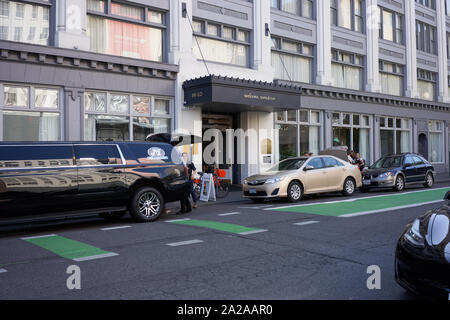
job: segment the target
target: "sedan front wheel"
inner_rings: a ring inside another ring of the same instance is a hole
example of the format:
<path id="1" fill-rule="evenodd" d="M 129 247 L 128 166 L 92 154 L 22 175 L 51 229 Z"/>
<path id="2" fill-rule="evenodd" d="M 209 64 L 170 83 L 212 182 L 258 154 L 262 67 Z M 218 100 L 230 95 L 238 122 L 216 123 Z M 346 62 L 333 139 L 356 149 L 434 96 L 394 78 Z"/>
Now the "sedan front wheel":
<path id="1" fill-rule="evenodd" d="M 300 183 L 296 181 L 294 181 L 289 184 L 287 192 L 289 201 L 294 202 L 296 202 L 300 200 L 303 194 L 303 189 Z"/>

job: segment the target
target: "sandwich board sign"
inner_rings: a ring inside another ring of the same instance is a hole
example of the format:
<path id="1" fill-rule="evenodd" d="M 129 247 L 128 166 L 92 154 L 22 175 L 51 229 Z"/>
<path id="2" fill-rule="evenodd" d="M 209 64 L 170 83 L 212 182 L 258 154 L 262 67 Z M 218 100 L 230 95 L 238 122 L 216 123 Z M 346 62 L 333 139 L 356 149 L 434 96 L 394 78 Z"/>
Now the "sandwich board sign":
<path id="1" fill-rule="evenodd" d="M 203 201 L 216 201 L 216 197 L 214 183 L 212 174 L 204 174 L 203 176 L 201 189 L 200 196 L 200 200 Z"/>

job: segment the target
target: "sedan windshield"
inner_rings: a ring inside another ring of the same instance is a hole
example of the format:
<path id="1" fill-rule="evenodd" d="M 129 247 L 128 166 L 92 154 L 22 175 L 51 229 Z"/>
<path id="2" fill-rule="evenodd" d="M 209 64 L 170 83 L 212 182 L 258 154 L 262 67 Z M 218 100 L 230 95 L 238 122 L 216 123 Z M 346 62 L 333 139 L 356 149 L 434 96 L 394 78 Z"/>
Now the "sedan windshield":
<path id="1" fill-rule="evenodd" d="M 280 162 L 271 168 L 266 171 L 282 171 L 295 170 L 300 169 L 303 164 L 305 163 L 306 159 L 287 159 Z"/>
<path id="2" fill-rule="evenodd" d="M 393 156 L 389 157 L 384 157 L 375 162 L 374 164 L 369 167 L 369 168 L 374 169 L 386 168 L 399 167 L 402 165 L 402 157 L 400 156 Z"/>

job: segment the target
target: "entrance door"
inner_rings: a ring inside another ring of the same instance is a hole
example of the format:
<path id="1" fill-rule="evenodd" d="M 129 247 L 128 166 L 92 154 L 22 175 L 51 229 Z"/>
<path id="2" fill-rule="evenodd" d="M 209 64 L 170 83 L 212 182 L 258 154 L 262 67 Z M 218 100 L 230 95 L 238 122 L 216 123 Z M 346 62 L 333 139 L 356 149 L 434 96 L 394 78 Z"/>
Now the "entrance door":
<path id="1" fill-rule="evenodd" d="M 227 155 L 227 140 L 226 129 L 233 129 L 233 115 L 214 113 L 202 113 L 202 130 L 203 136 L 208 129 L 218 129 L 221 133 L 222 143 L 213 139 L 213 141 L 203 141 L 203 166 L 202 170 L 205 172 L 210 172 L 209 164 L 205 162 L 205 149 L 209 155 L 211 148 L 210 144 L 217 143 L 214 151 L 211 155 L 218 168 L 223 170 L 227 173 L 225 179 L 232 181 L 233 173 L 233 169 L 231 164 L 234 160 L 234 155 Z M 231 143 L 235 143 L 232 140 Z"/>
<path id="2" fill-rule="evenodd" d="M 419 154 L 421 154 L 424 158 L 428 160 L 428 142 L 426 134 L 423 133 L 419 135 Z"/>

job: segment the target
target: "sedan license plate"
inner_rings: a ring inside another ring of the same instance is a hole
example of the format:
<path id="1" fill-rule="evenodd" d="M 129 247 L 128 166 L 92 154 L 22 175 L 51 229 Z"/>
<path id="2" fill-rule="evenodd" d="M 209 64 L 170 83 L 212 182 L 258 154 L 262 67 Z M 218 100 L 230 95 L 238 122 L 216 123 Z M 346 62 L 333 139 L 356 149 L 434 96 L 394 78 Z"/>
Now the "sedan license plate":
<path id="1" fill-rule="evenodd" d="M 371 184 L 371 180 L 363 180 L 363 185 L 370 185 Z"/>
<path id="2" fill-rule="evenodd" d="M 257 193 L 256 189 L 249 189 L 249 193 L 252 194 L 256 194 Z"/>

